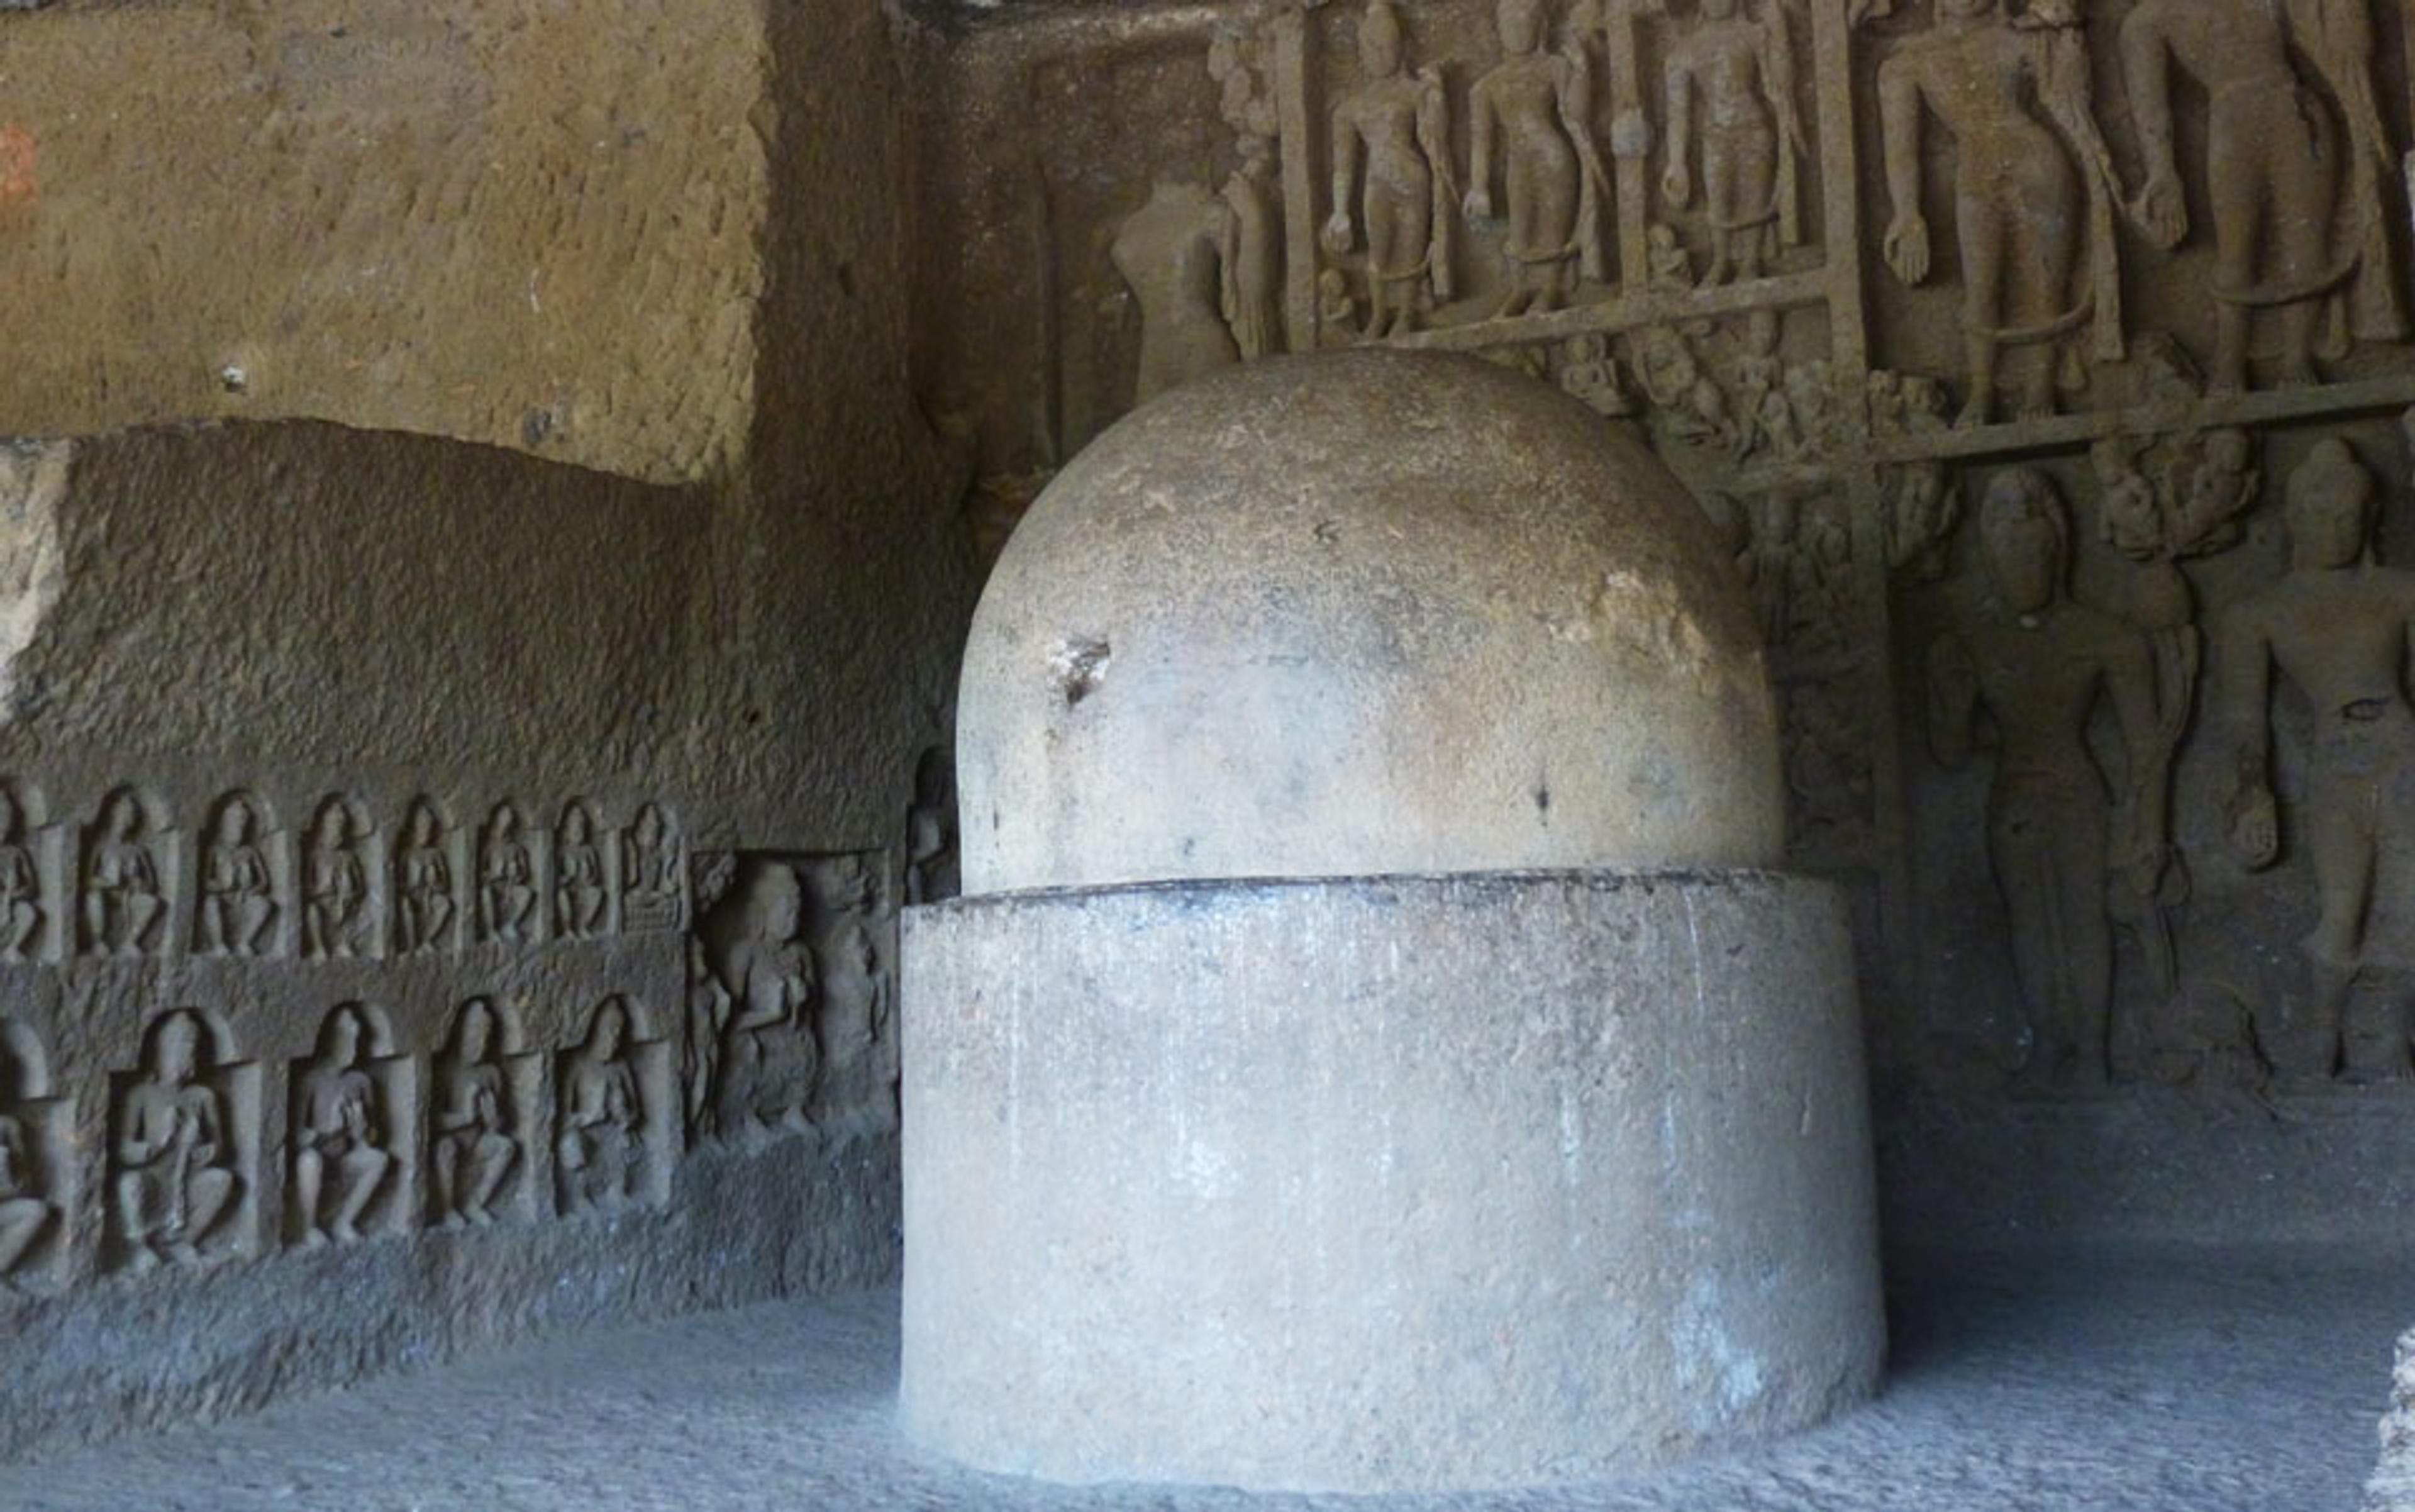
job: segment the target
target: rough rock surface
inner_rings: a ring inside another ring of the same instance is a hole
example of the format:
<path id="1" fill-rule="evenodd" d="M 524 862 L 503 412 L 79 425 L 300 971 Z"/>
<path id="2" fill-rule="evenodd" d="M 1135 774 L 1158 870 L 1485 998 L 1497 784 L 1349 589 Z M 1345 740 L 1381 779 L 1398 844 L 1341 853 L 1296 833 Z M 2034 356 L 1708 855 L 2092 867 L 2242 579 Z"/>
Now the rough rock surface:
<path id="1" fill-rule="evenodd" d="M 0 285 L 11 312 L 12 359 L 0 384 L 8 433 L 62 435 L 168 419 L 318 417 L 494 443 L 657 482 L 688 482 L 735 462 L 749 440 L 764 312 L 771 63 L 766 11 L 751 0 L 712 0 L 675 12 L 651 0 L 448 0 L 436 4 L 304 0 L 269 6 L 69 7 L 9 18 L 6 112 L 0 112 Z"/>
<path id="2" fill-rule="evenodd" d="M 1141 409 L 1081 454 L 1035 503 L 989 578 L 967 649 L 957 707 L 967 891 L 1204 876 L 1362 875 L 1521 868 L 1762 865 L 1779 859 L 1784 819 L 1775 716 L 1757 628 L 1742 585 L 1694 501 L 1644 447 L 1551 387 L 1463 356 L 1369 351 L 1271 361 L 1214 375 Z"/>
<path id="3" fill-rule="evenodd" d="M 1893 1263 L 1894 1371 L 1884 1395 L 1818 1430 L 1635 1481 L 1514 1493 L 1383 1497 L 1254 1496 L 1225 1489 L 1065 1488 L 968 1472 L 909 1450 L 893 1428 L 897 1315 L 893 1292 L 786 1305 L 605 1332 L 279 1406 L 255 1418 L 0 1472 L 0 1504 L 22 1512 L 281 1512 L 297 1507 L 397 1512 L 468 1507 L 510 1512 L 758 1512 L 799 1507 L 903 1507 L 1012 1512 L 2350 1512 L 2373 1455 L 2373 1409 L 2388 1389 L 2390 1336 L 2414 1305 L 2403 1254 L 2178 1248 L 1958 1255 Z"/>

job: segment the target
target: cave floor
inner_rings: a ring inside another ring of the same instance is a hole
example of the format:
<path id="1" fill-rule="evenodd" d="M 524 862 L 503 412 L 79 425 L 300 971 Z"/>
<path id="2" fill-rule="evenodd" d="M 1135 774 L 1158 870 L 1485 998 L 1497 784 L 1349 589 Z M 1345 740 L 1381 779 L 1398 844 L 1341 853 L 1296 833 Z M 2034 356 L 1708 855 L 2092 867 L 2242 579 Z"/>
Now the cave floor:
<path id="1" fill-rule="evenodd" d="M 112 1444 L 38 1464 L 0 1468 L 0 1508 L 67 1512 L 161 1508 L 468 1509 L 483 1512 L 753 1509 L 979 1508 L 1171 1512 L 1483 1508 L 1631 1512 L 2048 1512 L 2066 1508 L 2191 1512 L 2353 1512 L 2376 1457 L 2394 1333 L 2415 1320 L 2415 1261 L 2296 1250 L 2189 1250 L 1898 1260 L 1893 1266 L 1894 1368 L 1882 1397 L 1809 1434 L 1636 1482 L 1479 1495 L 1366 1498 L 1250 1495 L 1218 1489 L 1058 1488 L 962 1472 L 915 1451 L 894 1430 L 895 1293 L 779 1304 L 590 1334 L 283 1404 L 252 1416 Z"/>

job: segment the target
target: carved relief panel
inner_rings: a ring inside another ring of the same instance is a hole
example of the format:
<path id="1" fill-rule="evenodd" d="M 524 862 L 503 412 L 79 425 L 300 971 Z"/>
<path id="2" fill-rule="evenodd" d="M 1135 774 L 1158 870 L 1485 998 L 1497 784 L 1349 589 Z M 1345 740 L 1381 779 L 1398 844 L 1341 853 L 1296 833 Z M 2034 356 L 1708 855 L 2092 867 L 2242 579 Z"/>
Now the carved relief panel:
<path id="1" fill-rule="evenodd" d="M 286 1239 L 306 1247 L 355 1242 L 369 1233 L 408 1229 L 416 1205 L 417 1171 L 414 1131 L 418 1126 L 418 1088 L 412 1062 L 396 1052 L 394 1035 L 381 1010 L 356 1002 L 338 1005 L 324 1015 L 313 1055 L 292 1065 L 288 1089 L 290 1178 L 286 1205 Z"/>
<path id="2" fill-rule="evenodd" d="M 53 1085 L 47 1051 L 30 1026 L 14 1019 L 0 1018 L 0 1288 L 29 1292 L 58 1286 L 63 1278 L 69 1223 L 79 1211 L 71 1150 L 71 1102 Z"/>
<path id="3" fill-rule="evenodd" d="M 158 1016 L 143 1036 L 138 1064 L 111 1077 L 107 1195 L 111 1242 L 104 1264 L 138 1273 L 167 1265 L 200 1266 L 230 1256 L 258 1253 L 262 1164 L 262 1081 L 259 1064 L 238 1059 L 232 1037 L 217 1015 L 184 1007 Z"/>
<path id="4" fill-rule="evenodd" d="M 502 1220 L 527 1220 L 536 1216 L 536 1128 L 545 1095 L 544 1056 L 527 1049 L 519 1020 L 486 997 L 472 997 L 459 1007 L 433 1065 L 430 1078 L 428 1163 L 430 1224 L 441 1229 L 487 1226 Z"/>
<path id="5" fill-rule="evenodd" d="M 658 1205 L 668 1200 L 670 1171 L 680 1147 L 673 1049 L 639 1007 L 617 994 L 595 1005 L 581 1040 L 556 1053 L 555 1167 L 558 1212 L 565 1217 L 611 1215 L 632 1206 Z"/>

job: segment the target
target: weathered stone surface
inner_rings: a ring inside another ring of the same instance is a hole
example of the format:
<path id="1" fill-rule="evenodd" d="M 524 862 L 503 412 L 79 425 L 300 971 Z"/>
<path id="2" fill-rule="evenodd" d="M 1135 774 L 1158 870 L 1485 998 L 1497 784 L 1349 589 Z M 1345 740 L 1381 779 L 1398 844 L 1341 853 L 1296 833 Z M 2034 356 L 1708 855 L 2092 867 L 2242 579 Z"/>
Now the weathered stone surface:
<path id="1" fill-rule="evenodd" d="M 1462 356 L 1371 351 L 1268 362 L 1216 375 L 1142 409 L 1090 446 L 1042 495 L 1007 546 L 977 610 L 959 690 L 958 721 L 968 891 L 1196 876 L 1347 875 L 1551 866 L 1755 865 L 1778 858 L 1784 819 L 1774 709 L 1750 607 L 1700 509 L 1641 444 L 1549 387 Z"/>
<path id="2" fill-rule="evenodd" d="M 0 284 L 11 311 L 12 360 L 0 379 L 0 411 L 11 434 L 67 434 L 172 418 L 308 416 L 481 441 L 659 482 L 691 481 L 740 459 L 749 438 L 765 309 L 763 245 L 772 179 L 762 122 L 773 112 L 766 14 L 754 0 L 713 0 L 675 12 L 650 0 L 450 0 L 435 5 L 302 1 L 267 7 L 76 7 L 10 17 L 0 132 Z"/>
<path id="3" fill-rule="evenodd" d="M 1147 1479 L 1364 1490 L 1518 1483 L 1623 1471 L 1811 1422 L 1871 1389 L 1882 1349 L 1869 1149 L 1850 946 L 1829 886 L 1759 873 L 1620 877 L 1598 873 L 1279 882 L 1197 882 L 966 899 L 906 913 L 906 1264 L 902 1417 L 911 1437 L 982 1467 L 1072 1480 Z"/>

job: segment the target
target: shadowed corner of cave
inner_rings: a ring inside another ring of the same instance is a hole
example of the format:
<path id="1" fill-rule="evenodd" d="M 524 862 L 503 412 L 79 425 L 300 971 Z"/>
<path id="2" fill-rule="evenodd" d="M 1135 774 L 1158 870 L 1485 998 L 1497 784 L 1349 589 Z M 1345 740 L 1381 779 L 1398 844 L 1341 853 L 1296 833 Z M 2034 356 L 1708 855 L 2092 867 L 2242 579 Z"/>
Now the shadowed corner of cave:
<path id="1" fill-rule="evenodd" d="M 0 274 L 17 289 L 0 403 L 0 1508 L 1401 1508 L 2415 1512 L 2415 373 L 2407 312 L 2414 30 L 2375 0 L 1958 0 L 1100 4 L 1092 0 L 688 0 L 675 25 L 630 0 L 372 12 L 329 1 L 0 4 Z"/>

